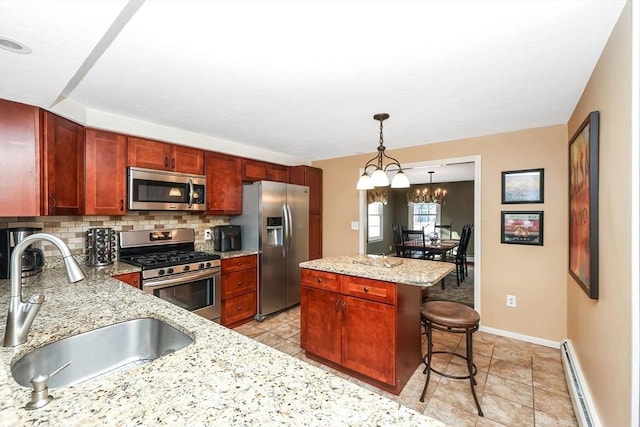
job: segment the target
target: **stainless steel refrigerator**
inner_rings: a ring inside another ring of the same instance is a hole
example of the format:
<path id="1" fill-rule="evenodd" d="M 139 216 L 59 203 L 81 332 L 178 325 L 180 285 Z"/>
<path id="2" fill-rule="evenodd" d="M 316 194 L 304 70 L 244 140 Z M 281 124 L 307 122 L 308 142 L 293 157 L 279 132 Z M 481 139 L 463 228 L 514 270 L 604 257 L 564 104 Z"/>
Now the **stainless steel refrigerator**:
<path id="1" fill-rule="evenodd" d="M 242 250 L 258 251 L 258 303 L 256 319 L 262 321 L 265 317 L 300 303 L 300 270 L 299 263 L 308 260 L 309 246 L 308 218 L 309 188 L 305 186 L 266 181 L 243 185 L 243 215 L 230 218 L 230 224 L 242 226 Z"/>

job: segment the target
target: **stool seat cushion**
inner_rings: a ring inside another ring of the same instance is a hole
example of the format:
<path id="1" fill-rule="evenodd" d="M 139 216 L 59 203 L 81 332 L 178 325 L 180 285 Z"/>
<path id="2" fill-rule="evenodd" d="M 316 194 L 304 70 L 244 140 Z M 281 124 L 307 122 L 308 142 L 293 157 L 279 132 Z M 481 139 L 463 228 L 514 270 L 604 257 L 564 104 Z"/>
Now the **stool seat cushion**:
<path id="1" fill-rule="evenodd" d="M 441 301 L 430 301 L 423 304 L 421 308 L 421 315 L 429 321 L 446 327 L 457 328 L 472 328 L 478 325 L 480 320 L 480 315 L 473 309 L 463 304 L 453 302 Z"/>

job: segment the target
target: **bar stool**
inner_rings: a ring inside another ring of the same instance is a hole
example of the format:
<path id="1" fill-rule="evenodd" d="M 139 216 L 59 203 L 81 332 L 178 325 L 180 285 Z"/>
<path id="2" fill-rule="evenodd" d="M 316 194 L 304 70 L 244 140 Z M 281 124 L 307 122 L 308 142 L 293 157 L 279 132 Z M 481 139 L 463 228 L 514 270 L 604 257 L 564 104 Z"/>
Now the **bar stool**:
<path id="1" fill-rule="evenodd" d="M 422 359 L 425 364 L 426 380 L 420 400 L 423 403 L 429 382 L 431 371 L 448 378 L 457 379 L 469 379 L 471 389 L 478 411 L 479 417 L 483 415 L 475 390 L 477 368 L 473 362 L 472 335 L 479 327 L 480 316 L 474 309 L 459 303 L 443 301 L 430 301 L 423 304 L 421 308 L 421 321 L 427 337 L 427 353 Z M 466 357 L 451 351 L 433 351 L 432 330 L 434 329 L 452 333 L 466 334 Z M 431 366 L 432 354 L 449 354 L 466 360 L 468 375 L 456 375 L 446 374 L 435 369 Z"/>

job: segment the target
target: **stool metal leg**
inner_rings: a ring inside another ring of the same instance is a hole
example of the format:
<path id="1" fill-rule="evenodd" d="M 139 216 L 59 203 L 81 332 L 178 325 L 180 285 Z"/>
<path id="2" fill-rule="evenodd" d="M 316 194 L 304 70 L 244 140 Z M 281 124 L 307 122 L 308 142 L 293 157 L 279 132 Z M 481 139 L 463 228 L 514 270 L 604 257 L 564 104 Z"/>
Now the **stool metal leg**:
<path id="1" fill-rule="evenodd" d="M 469 373 L 470 385 L 473 397 L 476 405 L 478 409 L 478 415 L 483 417 L 484 416 L 482 411 L 476 394 L 475 387 L 477 383 L 475 379 L 475 374 L 473 371 L 473 366 L 472 357 L 473 355 L 472 342 L 473 341 L 472 332 L 467 331 L 465 335 L 466 335 L 467 361 L 467 365 Z"/>
<path id="2" fill-rule="evenodd" d="M 420 399 L 421 402 L 425 402 L 424 401 L 430 379 L 431 369 L 432 347 L 432 330 L 430 322 L 426 321 L 425 326 L 427 337 L 427 352 L 425 364 L 426 366 L 426 372 L 427 376 L 423 390 Z"/>

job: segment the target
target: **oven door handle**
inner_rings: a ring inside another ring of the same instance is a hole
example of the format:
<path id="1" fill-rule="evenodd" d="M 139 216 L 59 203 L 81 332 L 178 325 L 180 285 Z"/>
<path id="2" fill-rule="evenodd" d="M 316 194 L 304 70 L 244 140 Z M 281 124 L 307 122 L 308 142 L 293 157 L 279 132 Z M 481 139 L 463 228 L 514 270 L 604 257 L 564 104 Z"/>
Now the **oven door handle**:
<path id="1" fill-rule="evenodd" d="M 143 281 L 143 289 L 157 289 L 175 285 L 179 284 L 183 284 L 202 279 L 213 278 L 217 274 L 219 274 L 219 270 L 207 270 L 202 272 L 182 274 L 167 278 L 156 279 L 152 279 Z"/>

